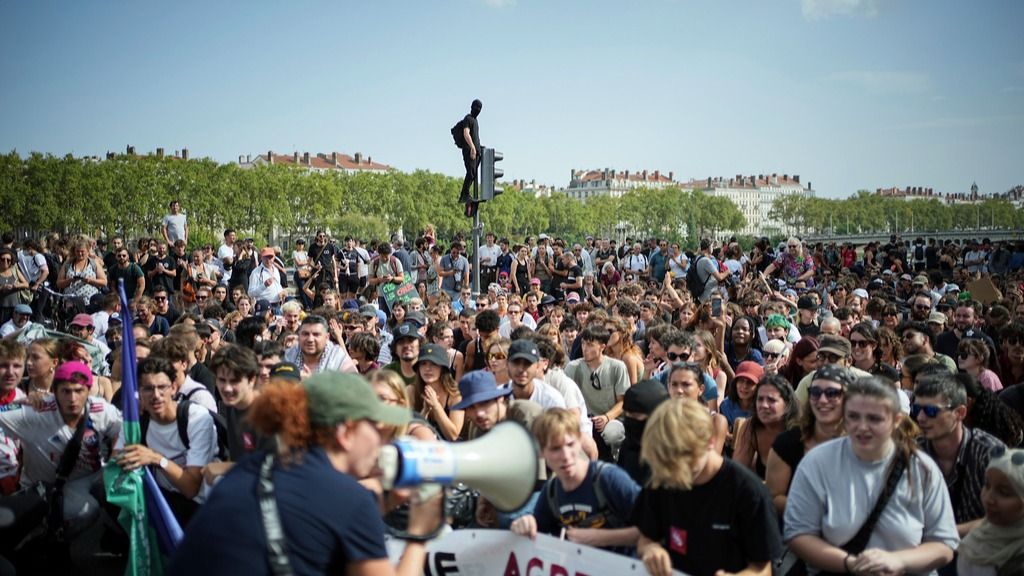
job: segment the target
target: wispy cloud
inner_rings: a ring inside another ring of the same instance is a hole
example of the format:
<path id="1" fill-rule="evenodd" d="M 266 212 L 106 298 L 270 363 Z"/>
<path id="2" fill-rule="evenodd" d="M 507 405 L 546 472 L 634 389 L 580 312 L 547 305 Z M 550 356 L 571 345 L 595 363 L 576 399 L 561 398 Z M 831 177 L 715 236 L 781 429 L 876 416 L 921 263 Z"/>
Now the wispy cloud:
<path id="1" fill-rule="evenodd" d="M 848 17 L 852 16 L 867 17 L 875 17 L 878 13 L 878 7 L 881 0 L 801 0 L 802 11 L 804 18 L 811 21 L 828 19 L 834 17 Z"/>
<path id="2" fill-rule="evenodd" d="M 1015 115 L 987 116 L 955 117 L 947 117 L 883 127 L 882 131 L 909 131 L 964 128 L 974 128 L 990 126 L 1006 126 L 1024 122 L 1024 115 L 1017 114 Z"/>
<path id="3" fill-rule="evenodd" d="M 829 75 L 827 79 L 870 94 L 911 94 L 928 92 L 931 84 L 927 73 L 915 71 L 888 71 L 853 70 L 837 72 Z"/>

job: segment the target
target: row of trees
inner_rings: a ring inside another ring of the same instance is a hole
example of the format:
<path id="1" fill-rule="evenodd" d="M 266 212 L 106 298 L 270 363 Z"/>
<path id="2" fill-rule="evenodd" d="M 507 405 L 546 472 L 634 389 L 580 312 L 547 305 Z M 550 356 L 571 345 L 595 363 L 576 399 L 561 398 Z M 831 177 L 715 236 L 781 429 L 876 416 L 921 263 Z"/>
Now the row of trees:
<path id="1" fill-rule="evenodd" d="M 863 190 L 846 199 L 812 198 L 790 195 L 779 198 L 773 204 L 770 216 L 806 234 L 838 233 L 900 232 L 905 235 L 914 231 L 972 230 L 979 228 L 1008 229 L 1024 229 L 1024 209 L 1015 209 L 1009 201 L 1001 199 L 987 199 L 977 204 L 946 204 L 935 198 L 906 201 L 900 198 L 885 197 Z"/>
<path id="2" fill-rule="evenodd" d="M 0 156 L 0 229 L 36 233 L 52 230 L 109 235 L 120 233 L 130 238 L 157 234 L 170 200 L 178 199 L 189 218 L 192 243 L 219 241 L 223 229 L 230 227 L 266 240 L 280 233 L 289 236 L 307 235 L 318 227 L 363 238 L 383 238 L 399 228 L 413 235 L 432 223 L 442 238 L 470 229 L 457 201 L 461 180 L 422 170 L 411 173 L 318 173 L 281 165 L 243 169 L 234 164 L 219 164 L 211 160 L 125 156 L 99 161 L 34 153 L 25 158 L 13 152 Z M 698 234 L 743 228 L 746 220 L 730 200 L 676 189 L 634 191 L 620 198 L 600 197 L 581 203 L 561 194 L 540 198 L 506 187 L 505 193 L 483 207 L 481 214 L 485 229 L 501 236 L 520 237 L 545 231 L 578 240 L 589 234 L 611 236 L 626 234 L 677 238 L 693 244 Z"/>

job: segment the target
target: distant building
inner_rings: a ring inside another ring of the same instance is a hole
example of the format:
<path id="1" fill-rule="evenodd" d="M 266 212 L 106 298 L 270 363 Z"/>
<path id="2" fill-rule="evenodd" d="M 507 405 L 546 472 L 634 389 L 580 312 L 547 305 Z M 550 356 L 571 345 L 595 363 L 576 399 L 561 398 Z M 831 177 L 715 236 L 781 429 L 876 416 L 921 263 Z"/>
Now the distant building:
<path id="1" fill-rule="evenodd" d="M 664 188 L 680 185 L 673 180 L 673 172 L 668 172 L 667 176 L 656 170 L 650 172 L 646 170 L 638 172 L 618 171 L 607 168 L 602 170 L 571 170 L 570 185 L 563 191 L 571 198 L 583 201 L 599 196 L 620 197 L 632 190 L 642 188 Z"/>
<path id="2" fill-rule="evenodd" d="M 556 187 L 543 184 L 538 184 L 535 179 L 528 182 L 524 180 L 513 180 L 504 187 L 515 189 L 538 198 L 545 197 L 551 197 L 552 194 L 558 192 L 564 192 L 564 190 L 557 189 Z"/>
<path id="3" fill-rule="evenodd" d="M 746 176 L 737 175 L 733 178 L 711 177 L 701 180 L 694 180 L 681 184 L 682 188 L 688 190 L 702 190 L 705 194 L 727 198 L 734 203 L 746 219 L 746 225 L 742 230 L 726 231 L 729 233 L 754 236 L 784 234 L 795 232 L 792 228 L 770 217 L 772 206 L 776 199 L 793 194 L 814 197 L 814 192 L 809 181 L 805 187 L 801 184 L 799 175 L 779 174 L 772 173 Z"/>
<path id="4" fill-rule="evenodd" d="M 935 199 L 947 205 L 968 204 L 977 204 L 988 200 L 1001 199 L 1009 201 L 1017 208 L 1024 206 L 1024 186 L 1019 185 L 1003 193 L 983 194 L 979 192 L 979 187 L 973 182 L 969 192 L 956 192 L 936 193 L 933 188 L 925 187 L 905 187 L 901 189 L 897 187 L 876 189 L 876 194 L 885 197 L 902 199 L 906 201 Z"/>
<path id="5" fill-rule="evenodd" d="M 311 154 L 307 152 L 301 154 L 297 152 L 290 154 L 275 154 L 272 150 L 253 158 L 247 155 L 239 157 L 238 165 L 242 168 L 250 168 L 264 164 L 294 166 L 317 172 L 324 173 L 334 171 L 353 173 L 365 171 L 382 172 L 393 170 L 391 166 L 373 162 L 372 157 L 364 156 L 358 152 L 351 156 L 336 152 Z"/>

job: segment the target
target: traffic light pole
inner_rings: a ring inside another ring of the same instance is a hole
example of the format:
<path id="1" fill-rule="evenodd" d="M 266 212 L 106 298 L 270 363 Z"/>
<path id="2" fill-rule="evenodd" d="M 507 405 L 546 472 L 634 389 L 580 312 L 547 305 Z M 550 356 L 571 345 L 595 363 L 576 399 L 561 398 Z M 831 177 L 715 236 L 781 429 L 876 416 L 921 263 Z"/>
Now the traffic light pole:
<path id="1" fill-rule="evenodd" d="M 478 151 L 478 157 L 476 165 L 476 176 L 474 179 L 474 201 L 478 202 L 473 215 L 472 238 L 473 247 L 472 274 L 472 292 L 475 300 L 480 294 L 480 257 L 479 252 L 482 227 L 480 220 L 480 204 L 479 183 L 481 175 L 481 169 L 483 157 L 483 146 Z"/>

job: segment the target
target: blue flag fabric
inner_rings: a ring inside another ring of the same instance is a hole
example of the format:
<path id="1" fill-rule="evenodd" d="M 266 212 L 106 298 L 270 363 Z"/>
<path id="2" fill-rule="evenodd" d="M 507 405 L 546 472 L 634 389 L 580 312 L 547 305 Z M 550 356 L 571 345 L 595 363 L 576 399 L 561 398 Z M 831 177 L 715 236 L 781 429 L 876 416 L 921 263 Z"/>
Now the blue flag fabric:
<path id="1" fill-rule="evenodd" d="M 170 556 L 183 537 L 182 530 L 147 467 L 127 472 L 113 459 L 104 469 L 103 475 L 108 501 L 122 508 L 118 519 L 130 537 L 130 547 L 125 576 L 159 576 L 163 574 L 164 559 Z M 137 394 L 135 342 L 133 330 L 133 319 L 121 279 L 118 288 L 121 304 L 121 313 L 123 321 L 122 362 L 122 404 L 124 444 L 128 446 L 142 442 Z"/>

